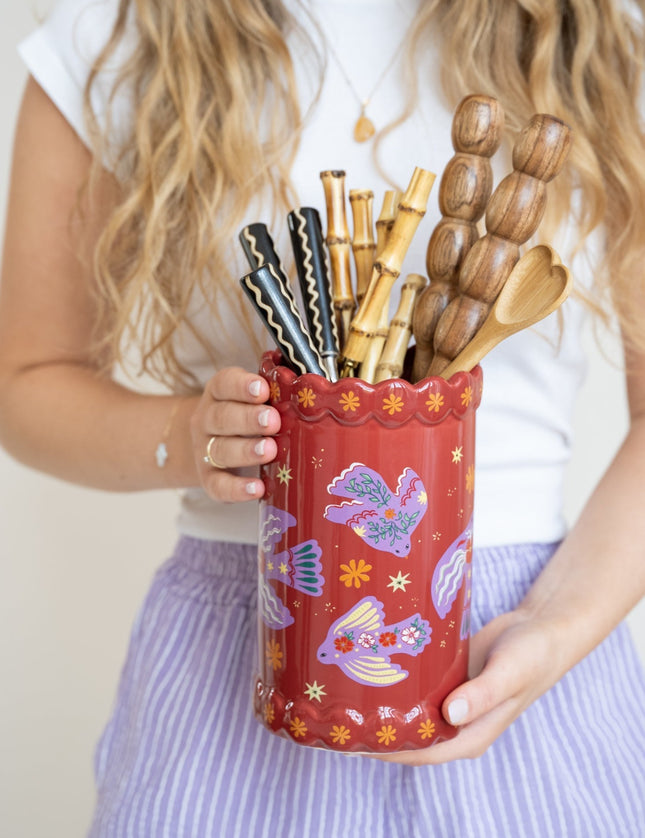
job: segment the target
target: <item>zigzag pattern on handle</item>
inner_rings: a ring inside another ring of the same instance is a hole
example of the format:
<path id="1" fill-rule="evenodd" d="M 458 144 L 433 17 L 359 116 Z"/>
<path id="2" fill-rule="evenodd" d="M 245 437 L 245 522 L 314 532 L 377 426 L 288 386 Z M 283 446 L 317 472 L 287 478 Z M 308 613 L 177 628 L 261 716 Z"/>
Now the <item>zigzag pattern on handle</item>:
<path id="1" fill-rule="evenodd" d="M 283 329 L 281 324 L 275 321 L 274 316 L 273 309 L 264 302 L 262 298 L 261 290 L 251 282 L 249 276 L 244 278 L 245 286 L 251 290 L 256 300 L 258 308 L 266 313 L 268 324 L 275 329 L 275 334 L 281 349 L 286 349 L 288 357 L 294 368 L 298 370 L 303 374 L 307 373 L 308 371 L 304 364 L 295 357 L 295 351 L 293 345 L 285 338 Z M 275 271 L 271 271 L 275 276 Z M 269 265 L 270 270 L 272 266 Z"/>
<path id="2" fill-rule="evenodd" d="M 339 336 L 336 317 L 334 316 L 332 311 L 331 322 L 332 332 L 334 340 L 334 345 L 340 349 L 339 342 Z M 325 266 L 326 274 L 327 278 L 331 276 L 331 266 L 329 260 L 327 251 L 323 247 L 323 255 Z"/>
<path id="3" fill-rule="evenodd" d="M 319 351 L 312 341 L 307 327 L 304 323 L 295 302 L 292 291 L 290 287 L 286 287 L 283 281 L 276 271 L 274 266 L 270 263 L 266 263 L 266 266 L 282 290 L 285 301 L 288 301 L 289 309 L 299 325 L 303 334 L 306 338 L 310 350 L 315 357 L 321 369 L 324 369 L 324 363 Z"/>
<path id="4" fill-rule="evenodd" d="M 252 254 L 255 258 L 257 262 L 257 267 L 261 267 L 264 263 L 264 259 L 263 255 L 259 250 L 257 246 L 257 237 L 252 235 L 248 227 L 244 227 L 242 234 L 249 245 Z"/>
<path id="5" fill-rule="evenodd" d="M 298 226 L 296 231 L 300 237 L 305 258 L 303 261 L 303 266 L 306 272 L 305 277 L 308 293 L 307 307 L 312 313 L 312 321 L 315 331 L 315 337 L 318 346 L 323 346 L 323 339 L 322 324 L 320 318 L 320 296 L 317 289 L 313 269 L 313 253 L 309 245 L 309 240 L 305 230 L 306 220 L 304 216 L 299 210 L 294 210 L 293 215 L 298 221 Z"/>
<path id="6" fill-rule="evenodd" d="M 265 256 L 258 247 L 258 238 L 252 234 L 248 226 L 242 229 L 242 234 L 249 245 L 252 254 L 256 260 L 258 268 L 266 265 L 270 266 L 270 265 Z M 273 248 L 273 254 L 277 260 L 279 271 L 286 277 L 286 271 L 278 253 Z"/>

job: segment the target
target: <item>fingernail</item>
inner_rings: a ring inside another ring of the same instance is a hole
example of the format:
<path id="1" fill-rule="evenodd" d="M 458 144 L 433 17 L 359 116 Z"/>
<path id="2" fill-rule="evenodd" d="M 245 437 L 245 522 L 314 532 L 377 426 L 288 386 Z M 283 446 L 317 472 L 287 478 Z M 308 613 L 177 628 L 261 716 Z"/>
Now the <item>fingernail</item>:
<path id="1" fill-rule="evenodd" d="M 261 381 L 255 378 L 249 385 L 249 391 L 252 396 L 255 397 L 259 396 L 261 388 Z"/>
<path id="2" fill-rule="evenodd" d="M 269 423 L 270 411 L 269 407 L 261 412 L 258 417 L 258 421 L 261 426 L 267 427 Z"/>
<path id="3" fill-rule="evenodd" d="M 255 453 L 259 456 L 263 456 L 265 452 L 266 441 L 267 440 L 263 439 L 257 443 L 254 447 Z"/>
<path id="4" fill-rule="evenodd" d="M 250 482 L 246 484 L 246 492 L 250 495 L 254 496 L 257 492 L 257 488 L 255 483 L 254 482 Z"/>
<path id="5" fill-rule="evenodd" d="M 448 707 L 448 717 L 451 724 L 458 725 L 466 719 L 469 709 L 468 702 L 462 698 L 458 698 L 451 702 Z"/>

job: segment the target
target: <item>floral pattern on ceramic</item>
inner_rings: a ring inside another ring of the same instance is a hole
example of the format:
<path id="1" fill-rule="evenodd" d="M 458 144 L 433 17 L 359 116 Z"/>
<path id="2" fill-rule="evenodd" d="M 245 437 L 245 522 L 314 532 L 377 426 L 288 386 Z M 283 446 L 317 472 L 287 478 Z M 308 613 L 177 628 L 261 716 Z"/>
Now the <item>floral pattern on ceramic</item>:
<path id="1" fill-rule="evenodd" d="M 298 745 L 350 752 L 386 753 L 427 747 L 457 734 L 440 713 L 446 695 L 467 678 L 471 565 L 469 540 L 472 527 L 475 449 L 475 415 L 482 393 L 481 369 L 455 375 L 448 381 L 432 377 L 414 385 L 396 378 L 373 385 L 352 377 L 333 383 L 313 374 L 299 375 L 280 365 L 278 353 L 266 354 L 260 371 L 270 385 L 271 401 L 282 417 L 275 460 L 261 468 L 266 491 L 261 503 L 261 534 L 259 556 L 259 659 L 253 699 L 256 716 L 268 729 Z M 447 584 L 433 596 L 433 577 L 441 564 Z M 382 528 L 374 539 L 367 524 L 397 522 L 398 530 Z M 300 578 L 294 563 L 303 557 L 312 576 Z"/>
<path id="2" fill-rule="evenodd" d="M 337 620 L 331 627 L 324 642 L 319 647 L 317 656 L 320 663 L 337 665 L 348 677 L 359 683 L 382 687 L 397 683 L 407 678 L 409 673 L 398 664 L 390 662 L 392 656 L 403 654 L 417 656 L 431 641 L 431 626 L 418 614 L 386 626 L 383 604 L 370 595 L 360 600 L 352 609 Z"/>
<path id="3" fill-rule="evenodd" d="M 288 587 L 310 596 L 321 596 L 324 582 L 320 560 L 321 550 L 316 540 L 312 539 L 276 553 L 275 547 L 289 527 L 294 527 L 298 521 L 289 513 L 270 505 L 264 505 L 261 510 L 259 548 L 260 573 L 259 598 L 259 612 L 265 625 L 270 628 L 285 628 L 294 622 L 294 618 L 287 606 L 282 602 L 269 580 L 279 581 Z"/>
<path id="4" fill-rule="evenodd" d="M 341 504 L 327 506 L 324 515 L 327 520 L 346 525 L 370 547 L 402 557 L 410 553 L 412 534 L 420 522 L 427 508 L 427 494 L 421 478 L 409 466 L 399 475 L 396 491 L 391 491 L 380 474 L 362 463 L 352 463 L 326 488 L 330 494 L 351 499 Z"/>

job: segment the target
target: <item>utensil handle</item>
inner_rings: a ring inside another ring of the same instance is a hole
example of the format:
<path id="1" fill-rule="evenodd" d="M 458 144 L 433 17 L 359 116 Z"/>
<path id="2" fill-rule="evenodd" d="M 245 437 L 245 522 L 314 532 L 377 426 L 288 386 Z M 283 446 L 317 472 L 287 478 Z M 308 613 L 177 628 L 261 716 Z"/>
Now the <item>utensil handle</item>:
<path id="1" fill-rule="evenodd" d="M 287 287 L 291 286 L 267 226 L 263 223 L 258 222 L 245 226 L 239 234 L 239 239 L 251 269 L 255 270 L 263 265 L 272 264 Z"/>
<path id="2" fill-rule="evenodd" d="M 315 373 L 328 378 L 321 357 L 313 344 L 297 309 L 285 289 L 282 281 L 271 265 L 264 265 L 253 271 L 240 280 L 241 285 L 284 357 L 287 364 L 298 374 Z"/>
<path id="3" fill-rule="evenodd" d="M 327 231 L 326 242 L 330 257 L 333 301 L 341 343 L 346 339 L 351 319 L 356 307 L 351 281 L 350 255 L 351 243 L 347 221 L 345 202 L 345 178 L 346 174 L 344 170 L 328 170 L 320 173 L 325 199 L 327 215 Z"/>
<path id="4" fill-rule="evenodd" d="M 402 286 L 399 306 L 389 326 L 388 336 L 376 369 L 375 381 L 379 382 L 387 379 L 400 377 L 403 370 L 405 357 L 412 332 L 412 317 L 416 302 L 427 283 L 426 277 L 419 274 L 409 274 Z"/>
<path id="5" fill-rule="evenodd" d="M 488 318 L 474 336 L 459 354 L 438 374 L 443 378 L 447 380 L 455 373 L 461 371 L 469 371 L 480 362 L 496 342 L 491 345 L 492 334 L 491 329 L 494 324 L 491 313 Z"/>
<path id="6" fill-rule="evenodd" d="M 343 375 L 348 375 L 365 358 L 372 334 L 376 331 L 382 310 L 387 303 L 393 285 L 400 273 L 403 261 L 413 237 L 425 212 L 429 196 L 435 177 L 433 173 L 417 167 L 403 196 L 387 244 L 375 263 L 369 285 L 360 307 L 351 324 L 348 340 L 342 350 L 344 361 Z"/>
<path id="7" fill-rule="evenodd" d="M 332 380 L 337 380 L 336 360 L 339 352 L 339 345 L 337 329 L 332 307 L 331 286 L 323 240 L 321 220 L 317 209 L 304 207 L 288 213 L 288 222 L 295 262 L 311 337 L 321 355 Z"/>

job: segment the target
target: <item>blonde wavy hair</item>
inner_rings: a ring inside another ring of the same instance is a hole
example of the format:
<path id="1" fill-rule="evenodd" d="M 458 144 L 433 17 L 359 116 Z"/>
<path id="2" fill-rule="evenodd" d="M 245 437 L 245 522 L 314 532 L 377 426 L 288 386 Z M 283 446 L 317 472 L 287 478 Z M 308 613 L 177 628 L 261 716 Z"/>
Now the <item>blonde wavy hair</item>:
<path id="1" fill-rule="evenodd" d="M 303 124 L 287 37 L 309 37 L 279 0 L 120 0 L 115 28 L 89 79 L 86 90 L 86 112 L 96 143 L 96 167 L 107 156 L 106 132 L 100 132 L 89 102 L 93 85 L 135 18 L 137 41 L 130 58 L 120 71 L 113 93 L 122 88 L 133 91 L 136 112 L 131 134 L 113 163 L 120 179 L 120 195 L 94 252 L 100 305 L 97 329 L 102 349 L 118 362 L 125 338 L 138 338 L 143 369 L 171 386 L 189 388 L 196 383 L 177 358 L 172 338 L 180 324 L 191 328 L 188 316 L 194 291 L 199 287 L 217 317 L 216 294 L 227 296 L 245 320 L 247 308 L 237 294 L 237 282 L 222 269 L 248 206 L 259 193 L 268 195 L 276 212 L 294 205 L 289 173 Z M 637 347 L 645 348 L 644 316 L 634 302 L 641 293 L 645 240 L 640 228 L 645 201 L 644 145 L 638 109 L 644 50 L 642 19 L 645 2 L 633 0 L 634 16 L 617 0 L 429 0 L 422 5 L 410 35 L 409 70 L 431 37 L 438 40 L 442 54 L 442 87 L 452 107 L 467 93 L 484 92 L 501 100 L 511 141 L 534 112 L 549 112 L 567 121 L 576 134 L 567 169 L 552 185 L 549 207 L 551 228 L 570 211 L 571 191 L 578 189 L 581 197 L 577 226 L 581 243 L 596 228 L 604 224 L 607 253 L 595 285 L 613 304 L 626 337 Z M 415 105 L 416 80 L 411 72 L 409 109 Z M 317 55 L 314 40 L 309 40 L 308 56 Z M 213 355 L 204 335 L 195 335 Z M 317 70 L 322 77 L 325 61 L 320 57 Z"/>

